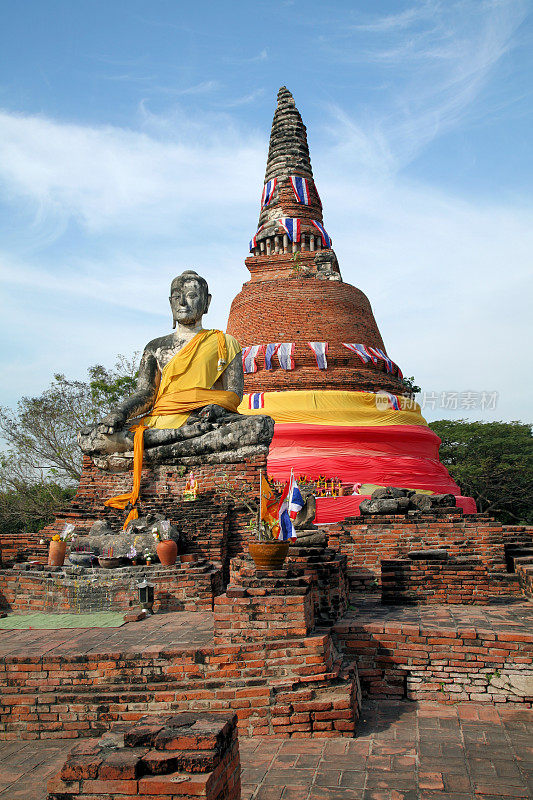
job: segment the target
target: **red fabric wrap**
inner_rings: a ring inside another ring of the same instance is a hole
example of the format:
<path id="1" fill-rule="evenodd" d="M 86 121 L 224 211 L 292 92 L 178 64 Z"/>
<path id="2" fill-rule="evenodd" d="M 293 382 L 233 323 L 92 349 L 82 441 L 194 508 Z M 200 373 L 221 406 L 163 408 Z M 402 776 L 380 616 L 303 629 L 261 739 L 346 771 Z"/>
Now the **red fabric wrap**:
<path id="1" fill-rule="evenodd" d="M 438 458 L 438 450 L 441 440 L 430 428 L 422 426 L 324 426 L 304 424 L 275 424 L 275 431 L 268 458 L 268 471 L 276 480 L 287 480 L 293 467 L 295 475 L 338 477 L 345 483 L 371 483 L 379 485 L 425 489 L 440 493 L 451 493 L 460 497 L 460 490 Z"/>

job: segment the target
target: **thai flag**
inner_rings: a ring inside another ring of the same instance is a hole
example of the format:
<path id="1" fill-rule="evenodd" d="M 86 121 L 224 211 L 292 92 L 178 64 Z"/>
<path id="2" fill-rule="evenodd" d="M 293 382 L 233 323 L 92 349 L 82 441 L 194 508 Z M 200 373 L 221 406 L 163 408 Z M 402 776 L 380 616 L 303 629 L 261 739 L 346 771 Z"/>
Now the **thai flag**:
<path id="1" fill-rule="evenodd" d="M 251 393 L 249 396 L 249 409 L 259 409 L 264 408 L 264 392 L 259 393 Z"/>
<path id="2" fill-rule="evenodd" d="M 270 343 L 266 345 L 265 354 L 265 370 L 272 370 L 272 359 L 276 352 L 279 347 L 279 343 Z"/>
<path id="3" fill-rule="evenodd" d="M 373 348 L 369 347 L 368 349 L 377 356 L 377 357 L 385 362 L 387 372 L 390 373 L 393 371 L 393 363 L 380 348 L 373 347 Z"/>
<path id="4" fill-rule="evenodd" d="M 291 475 L 288 497 L 288 508 L 289 516 L 294 520 L 298 513 L 303 507 L 305 505 L 305 501 L 302 495 L 297 482 L 293 475 Z"/>
<path id="5" fill-rule="evenodd" d="M 297 201 L 299 204 L 309 205 L 309 187 L 307 179 L 299 176 L 290 176 L 291 185 Z"/>
<path id="6" fill-rule="evenodd" d="M 277 182 L 277 178 L 275 178 L 266 182 L 264 186 L 261 198 L 261 208 L 267 207 L 270 203 L 272 199 Z"/>
<path id="7" fill-rule="evenodd" d="M 264 345 L 252 345 L 244 348 L 242 352 L 243 371 L 246 373 L 255 373 L 257 369 L 256 359 L 259 353 L 262 349 Z"/>
<path id="8" fill-rule="evenodd" d="M 293 522 L 289 513 L 289 492 L 292 481 L 288 481 L 284 489 L 279 502 L 278 511 L 279 532 L 278 539 L 284 540 L 288 540 L 296 538 L 296 533 L 294 527 Z"/>
<path id="9" fill-rule="evenodd" d="M 331 239 L 325 230 L 322 224 L 315 220 L 311 220 L 314 227 L 320 232 L 322 240 L 323 246 L 326 248 L 330 248 L 332 244 L 332 240 Z"/>
<path id="10" fill-rule="evenodd" d="M 301 237 L 301 220 L 298 218 L 291 218 L 283 217 L 279 219 L 280 225 L 287 234 L 290 241 L 293 242 L 299 242 Z"/>
<path id="11" fill-rule="evenodd" d="M 328 342 L 308 342 L 309 347 L 313 350 L 319 369 L 327 369 L 327 362 Z"/>
<path id="12" fill-rule="evenodd" d="M 376 357 L 371 353 L 367 349 L 363 344 L 351 343 L 342 343 L 345 348 L 354 353 L 359 357 L 362 362 L 366 364 L 370 362 L 377 363 Z"/>
<path id="13" fill-rule="evenodd" d="M 391 408 L 395 410 L 400 411 L 401 409 L 399 402 L 398 397 L 392 394 L 387 392 L 388 401 Z"/>
<path id="14" fill-rule="evenodd" d="M 396 367 L 398 378 L 399 376 L 400 380 L 403 380 L 403 373 L 400 368 L 397 364 L 394 364 L 395 368 Z"/>
<path id="15" fill-rule="evenodd" d="M 262 229 L 263 229 L 264 225 L 262 225 L 257 229 L 256 233 L 250 241 L 250 248 L 249 246 L 250 253 L 257 245 L 257 236 Z"/>
<path id="16" fill-rule="evenodd" d="M 293 360 L 294 343 L 290 342 L 286 342 L 277 344 L 276 354 L 281 368 L 287 370 L 294 370 L 294 358 Z"/>

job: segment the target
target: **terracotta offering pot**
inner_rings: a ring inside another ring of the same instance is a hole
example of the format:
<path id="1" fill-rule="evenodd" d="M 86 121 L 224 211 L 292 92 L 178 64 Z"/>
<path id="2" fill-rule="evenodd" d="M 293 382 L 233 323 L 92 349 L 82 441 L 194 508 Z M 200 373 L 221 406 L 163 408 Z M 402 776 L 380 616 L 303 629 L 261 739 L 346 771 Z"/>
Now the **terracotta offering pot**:
<path id="1" fill-rule="evenodd" d="M 121 558 L 116 557 L 102 556 L 98 556 L 99 567 L 107 569 L 112 569 L 121 566 Z"/>
<path id="2" fill-rule="evenodd" d="M 64 541 L 51 541 L 49 546 L 48 563 L 49 566 L 63 566 L 65 558 L 67 543 Z"/>
<path id="3" fill-rule="evenodd" d="M 281 568 L 287 556 L 289 549 L 289 541 L 259 541 L 249 542 L 249 551 L 252 558 L 257 569 L 275 570 Z"/>
<path id="4" fill-rule="evenodd" d="M 157 550 L 157 554 L 162 565 L 166 566 L 170 566 L 175 564 L 177 557 L 178 550 L 176 542 L 170 539 L 166 539 L 159 542 L 156 549 Z"/>

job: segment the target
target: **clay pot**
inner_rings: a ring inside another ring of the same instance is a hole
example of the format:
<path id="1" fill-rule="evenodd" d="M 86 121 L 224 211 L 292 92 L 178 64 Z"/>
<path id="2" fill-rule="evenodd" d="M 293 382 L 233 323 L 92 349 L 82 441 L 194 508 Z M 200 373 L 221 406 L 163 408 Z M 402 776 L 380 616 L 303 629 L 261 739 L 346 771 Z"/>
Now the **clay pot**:
<path id="1" fill-rule="evenodd" d="M 257 569 L 275 570 L 281 568 L 287 556 L 289 549 L 289 541 L 255 541 L 248 544 L 249 551 L 252 558 Z"/>
<path id="2" fill-rule="evenodd" d="M 175 564 L 177 557 L 178 550 L 176 542 L 170 539 L 166 539 L 159 542 L 156 549 L 157 550 L 157 554 L 161 564 L 165 566 L 170 566 Z"/>
<path id="3" fill-rule="evenodd" d="M 122 559 L 118 557 L 100 556 L 98 559 L 99 565 L 101 568 L 112 569 L 121 566 Z"/>
<path id="4" fill-rule="evenodd" d="M 48 563 L 49 566 L 63 566 L 65 558 L 67 545 L 66 541 L 51 541 L 49 546 Z"/>

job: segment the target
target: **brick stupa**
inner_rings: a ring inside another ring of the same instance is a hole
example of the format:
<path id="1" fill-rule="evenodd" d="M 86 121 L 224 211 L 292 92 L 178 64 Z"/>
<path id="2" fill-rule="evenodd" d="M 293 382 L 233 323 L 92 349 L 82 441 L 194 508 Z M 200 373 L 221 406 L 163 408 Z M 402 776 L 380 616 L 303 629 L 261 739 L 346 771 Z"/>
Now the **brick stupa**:
<path id="1" fill-rule="evenodd" d="M 250 243 L 250 256 L 245 260 L 251 276 L 231 305 L 227 330 L 239 340 L 247 356 L 244 400 L 239 410 L 243 413 L 270 413 L 277 425 L 268 461 L 270 474 L 277 479 L 287 479 L 292 467 L 297 475 L 339 477 L 343 482 L 397 486 L 460 494 L 460 490 L 437 457 L 440 440 L 428 427 L 417 404 L 409 395 L 399 367 L 389 359 L 367 296 L 359 289 L 343 281 L 329 235 L 324 228 L 322 204 L 314 182 L 305 127 L 290 91 L 280 88 L 272 129 L 257 233 Z M 280 362 L 276 355 L 276 345 L 285 342 L 285 353 Z"/>

